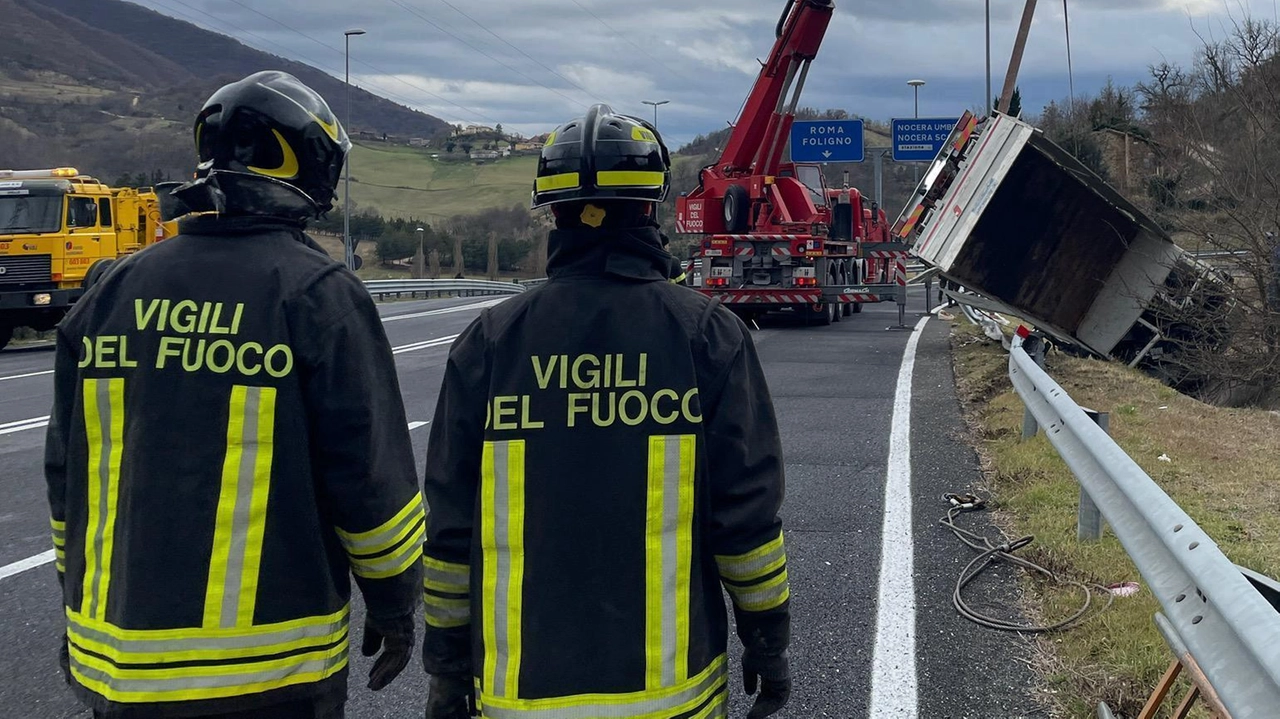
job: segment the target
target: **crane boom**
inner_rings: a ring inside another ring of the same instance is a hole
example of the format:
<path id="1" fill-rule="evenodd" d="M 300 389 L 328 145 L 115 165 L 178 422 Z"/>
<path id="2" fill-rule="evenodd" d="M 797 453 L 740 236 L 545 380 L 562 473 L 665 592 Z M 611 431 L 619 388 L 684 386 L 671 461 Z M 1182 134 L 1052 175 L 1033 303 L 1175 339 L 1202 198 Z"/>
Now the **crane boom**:
<path id="1" fill-rule="evenodd" d="M 772 174 L 780 160 L 809 65 L 816 56 L 833 14 L 835 0 L 789 0 L 777 25 L 775 44 L 744 106 L 725 149 L 715 167 L 726 176 L 749 174 Z M 795 89 L 788 104 L 787 97 L 794 84 Z"/>

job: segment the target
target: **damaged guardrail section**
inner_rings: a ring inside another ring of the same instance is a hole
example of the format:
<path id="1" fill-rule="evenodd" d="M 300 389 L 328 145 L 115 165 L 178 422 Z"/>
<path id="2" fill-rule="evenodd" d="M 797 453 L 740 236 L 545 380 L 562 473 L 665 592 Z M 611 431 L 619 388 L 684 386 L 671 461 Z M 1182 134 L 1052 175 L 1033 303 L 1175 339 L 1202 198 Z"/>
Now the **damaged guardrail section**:
<path id="1" fill-rule="evenodd" d="M 1184 671 L 1188 673 L 1208 707 L 1222 717 L 1237 719 L 1275 717 L 1280 709 L 1280 610 L 1260 591 L 1256 574 L 1252 581 L 1222 553 L 1217 544 L 1106 434 L 1028 354 L 1019 338 L 1014 339 L 1010 355 L 1009 374 L 1016 391 L 1089 497 L 1094 501 L 1164 610 L 1155 621 Z M 1104 705 L 1098 716 L 1111 716 Z"/>

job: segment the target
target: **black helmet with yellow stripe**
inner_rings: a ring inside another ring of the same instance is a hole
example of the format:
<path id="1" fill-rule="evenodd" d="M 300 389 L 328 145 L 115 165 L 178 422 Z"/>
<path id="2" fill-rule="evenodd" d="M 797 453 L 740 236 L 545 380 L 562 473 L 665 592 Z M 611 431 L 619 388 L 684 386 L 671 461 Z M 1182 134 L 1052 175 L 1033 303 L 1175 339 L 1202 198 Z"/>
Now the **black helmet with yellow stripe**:
<path id="1" fill-rule="evenodd" d="M 193 196 L 189 190 L 202 185 L 218 191 L 209 194 L 217 211 L 232 214 L 282 216 L 297 219 L 317 216 L 332 209 L 336 189 L 351 142 L 324 98 L 289 73 L 267 70 L 222 87 L 209 98 L 195 121 L 194 132 L 199 158 L 196 182 L 180 191 Z"/>
<path id="2" fill-rule="evenodd" d="M 541 154 L 532 200 L 532 208 L 571 202 L 615 200 L 661 203 L 666 198 L 670 187 L 670 158 L 668 150 L 653 125 L 639 118 L 616 114 L 608 105 L 592 106 L 585 116 L 566 123 L 551 134 Z"/>

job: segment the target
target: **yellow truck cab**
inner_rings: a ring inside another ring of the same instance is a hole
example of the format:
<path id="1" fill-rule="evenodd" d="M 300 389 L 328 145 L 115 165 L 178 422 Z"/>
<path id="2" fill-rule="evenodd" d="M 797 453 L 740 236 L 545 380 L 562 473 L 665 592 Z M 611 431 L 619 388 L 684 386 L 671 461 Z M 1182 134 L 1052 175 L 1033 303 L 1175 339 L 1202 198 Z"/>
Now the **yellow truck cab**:
<path id="1" fill-rule="evenodd" d="M 89 285 L 117 259 L 176 234 L 175 224 L 162 222 L 158 197 L 152 188 L 112 188 L 70 167 L 45 170 L 0 170 L 0 350 L 11 340 L 15 328 L 28 327 L 38 332 L 52 330 Z"/>

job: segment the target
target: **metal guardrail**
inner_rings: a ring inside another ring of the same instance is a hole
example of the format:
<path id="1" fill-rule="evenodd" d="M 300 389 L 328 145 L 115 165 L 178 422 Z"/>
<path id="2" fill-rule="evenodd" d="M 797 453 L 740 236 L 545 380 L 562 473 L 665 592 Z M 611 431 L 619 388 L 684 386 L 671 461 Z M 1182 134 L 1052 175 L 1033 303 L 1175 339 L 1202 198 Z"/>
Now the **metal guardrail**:
<path id="1" fill-rule="evenodd" d="M 1280 704 L 1280 611 L 1262 592 L 1257 574 L 1250 579 L 1224 555 L 1216 543 L 1105 433 L 1030 356 L 1019 337 L 1011 343 L 1009 376 L 1031 414 L 1105 518 L 1163 608 L 1155 622 L 1211 709 L 1230 719 L 1274 717 Z"/>
<path id="2" fill-rule="evenodd" d="M 481 280 L 436 279 L 421 279 L 417 280 L 373 280 L 364 282 L 371 295 L 384 299 L 388 296 L 402 297 L 406 295 L 412 298 L 420 294 L 425 297 L 461 296 L 465 297 L 478 296 L 515 295 L 525 292 L 529 285 L 517 282 L 497 282 Z"/>

